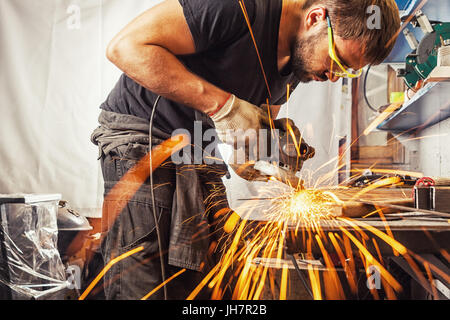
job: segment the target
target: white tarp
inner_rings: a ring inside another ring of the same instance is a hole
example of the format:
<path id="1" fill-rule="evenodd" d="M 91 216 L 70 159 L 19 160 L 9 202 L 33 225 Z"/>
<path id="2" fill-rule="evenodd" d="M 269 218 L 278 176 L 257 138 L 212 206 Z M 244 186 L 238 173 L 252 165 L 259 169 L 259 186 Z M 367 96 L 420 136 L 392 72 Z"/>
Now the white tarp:
<path id="1" fill-rule="evenodd" d="M 105 57 L 106 46 L 113 36 L 136 16 L 160 1 L 147 0 L 0 0 L 0 153 L 0 193 L 59 193 L 84 215 L 99 217 L 103 191 L 96 147 L 90 141 L 90 134 L 97 125 L 99 107 L 121 74 Z"/>

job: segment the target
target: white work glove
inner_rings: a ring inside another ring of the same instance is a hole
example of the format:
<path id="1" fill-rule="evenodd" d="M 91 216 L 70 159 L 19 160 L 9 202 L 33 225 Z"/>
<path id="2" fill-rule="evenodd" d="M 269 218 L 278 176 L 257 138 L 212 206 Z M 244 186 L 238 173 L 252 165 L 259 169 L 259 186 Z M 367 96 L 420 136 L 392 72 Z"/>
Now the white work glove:
<path id="1" fill-rule="evenodd" d="M 233 145 L 239 140 L 239 132 L 243 133 L 249 129 L 253 129 L 257 137 L 260 129 L 266 127 L 271 127 L 268 112 L 257 106 L 238 98 L 234 95 L 232 95 L 221 109 L 220 108 L 217 112 L 210 116 L 214 123 L 219 138 L 222 142 Z"/>

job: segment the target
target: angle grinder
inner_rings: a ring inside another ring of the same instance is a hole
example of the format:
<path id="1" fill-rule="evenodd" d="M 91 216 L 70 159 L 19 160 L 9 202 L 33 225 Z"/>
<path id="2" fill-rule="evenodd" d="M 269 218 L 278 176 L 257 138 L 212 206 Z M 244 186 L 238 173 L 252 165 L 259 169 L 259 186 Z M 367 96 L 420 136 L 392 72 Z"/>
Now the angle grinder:
<path id="1" fill-rule="evenodd" d="M 249 161 L 244 164 L 238 165 L 229 163 L 233 170 L 241 177 L 249 181 L 268 181 L 274 179 L 279 181 L 296 189 L 303 189 L 303 183 L 299 174 L 305 161 L 315 156 L 315 149 L 306 143 L 303 139 L 299 130 L 291 119 L 281 119 L 273 121 L 273 127 L 266 131 L 271 133 L 268 138 L 267 149 L 272 152 L 266 152 L 266 156 L 255 161 Z"/>

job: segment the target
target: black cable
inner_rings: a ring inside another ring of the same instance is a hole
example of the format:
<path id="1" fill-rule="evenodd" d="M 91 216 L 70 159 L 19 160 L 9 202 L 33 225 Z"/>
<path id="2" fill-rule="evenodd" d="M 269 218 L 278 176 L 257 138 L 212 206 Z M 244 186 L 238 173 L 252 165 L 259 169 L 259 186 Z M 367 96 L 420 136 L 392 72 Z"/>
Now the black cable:
<path id="1" fill-rule="evenodd" d="M 299 267 L 295 257 L 293 256 L 295 255 L 290 255 L 292 261 L 295 269 L 296 270 L 298 275 L 304 286 L 304 287 L 311 298 L 314 300 L 314 295 L 309 285 L 308 284 L 306 279 Z"/>
<path id="2" fill-rule="evenodd" d="M 152 158 L 152 134 L 154 118 L 156 112 L 157 106 L 161 97 L 162 96 L 158 96 L 154 104 L 150 120 L 149 135 L 149 141 L 150 163 L 150 187 L 152 206 L 152 210 L 155 223 L 155 227 L 156 231 L 159 250 L 161 268 L 162 280 L 163 284 L 166 280 L 166 274 L 163 255 L 162 244 L 158 218 L 156 213 L 155 198 L 154 191 L 153 174 L 152 170 L 153 166 Z M 164 300 L 168 300 L 166 284 L 163 288 L 164 292 Z"/>
<path id="3" fill-rule="evenodd" d="M 378 109 L 377 111 L 375 108 L 373 108 L 368 99 L 367 94 L 367 80 L 370 70 L 372 66 L 373 65 L 369 65 L 367 70 L 366 71 L 364 79 L 363 92 L 365 100 L 365 101 L 367 105 L 373 112 L 378 113 Z"/>

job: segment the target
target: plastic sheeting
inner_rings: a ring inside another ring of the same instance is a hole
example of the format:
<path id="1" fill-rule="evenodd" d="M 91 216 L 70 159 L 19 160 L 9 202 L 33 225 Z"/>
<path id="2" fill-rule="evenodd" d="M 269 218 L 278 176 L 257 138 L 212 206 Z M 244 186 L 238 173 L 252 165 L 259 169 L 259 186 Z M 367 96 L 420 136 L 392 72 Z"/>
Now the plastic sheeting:
<path id="1" fill-rule="evenodd" d="M 16 300 L 29 299 L 61 299 L 64 291 L 69 285 L 66 280 L 65 269 L 60 257 L 57 246 L 58 229 L 57 220 L 58 200 L 48 201 L 30 204 L 22 203 L 6 203 L 0 204 L 0 283 L 0 298 Z M 0 198 L 0 203 L 5 201 Z"/>
<path id="2" fill-rule="evenodd" d="M 105 58 L 107 43 L 131 20 L 160 1 L 146 0 L 0 0 L 0 164 L 0 193 L 59 193 L 78 211 L 85 216 L 100 217 L 103 194 L 103 183 L 97 158 L 98 150 L 90 141 L 90 135 L 97 125 L 99 107 L 120 76 L 120 71 Z"/>

